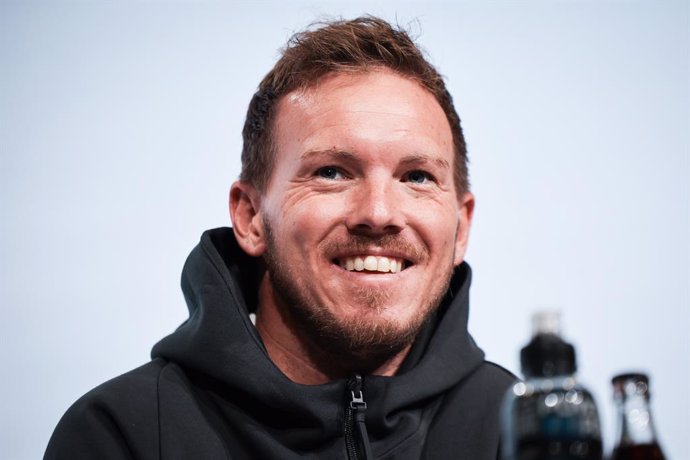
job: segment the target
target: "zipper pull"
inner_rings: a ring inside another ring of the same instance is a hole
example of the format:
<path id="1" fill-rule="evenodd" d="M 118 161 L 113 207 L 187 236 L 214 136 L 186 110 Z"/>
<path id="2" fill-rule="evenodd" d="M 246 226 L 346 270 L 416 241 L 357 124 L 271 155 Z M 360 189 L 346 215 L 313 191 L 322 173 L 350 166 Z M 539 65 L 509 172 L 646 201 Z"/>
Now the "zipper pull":
<path id="1" fill-rule="evenodd" d="M 352 390 L 351 395 L 350 408 L 358 412 L 367 410 L 367 405 L 363 398 L 363 394 L 361 390 L 357 391 Z"/>
<path id="2" fill-rule="evenodd" d="M 346 443 L 349 434 L 353 439 L 354 430 L 357 435 L 357 448 L 352 449 L 352 458 L 360 459 L 360 453 L 362 460 L 372 460 L 374 459 L 370 444 L 366 427 L 366 414 L 367 404 L 364 400 L 363 390 L 362 392 L 363 383 L 361 375 L 357 374 L 353 378 L 349 383 L 351 399 L 350 400 L 348 414 L 350 416 L 345 418 L 352 421 L 351 424 L 346 423 Z"/>

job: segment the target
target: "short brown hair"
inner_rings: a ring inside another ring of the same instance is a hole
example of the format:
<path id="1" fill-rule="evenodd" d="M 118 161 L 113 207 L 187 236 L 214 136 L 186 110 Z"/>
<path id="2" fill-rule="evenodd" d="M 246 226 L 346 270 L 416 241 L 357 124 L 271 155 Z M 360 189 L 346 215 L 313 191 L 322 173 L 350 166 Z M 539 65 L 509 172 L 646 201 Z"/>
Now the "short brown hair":
<path id="1" fill-rule="evenodd" d="M 272 172 L 275 154 L 275 148 L 272 131 L 276 107 L 281 97 L 295 90 L 310 88 L 328 74 L 338 72 L 369 71 L 382 66 L 418 83 L 433 95 L 445 113 L 451 129 L 455 154 L 454 180 L 458 194 L 469 190 L 466 146 L 459 118 L 450 95 L 440 74 L 425 58 L 406 31 L 395 27 L 381 19 L 369 16 L 350 20 L 343 20 L 317 24 L 291 37 L 283 51 L 282 56 L 271 71 L 265 76 L 250 102 L 243 131 L 242 171 L 239 179 L 253 184 L 262 194 L 265 190 Z"/>

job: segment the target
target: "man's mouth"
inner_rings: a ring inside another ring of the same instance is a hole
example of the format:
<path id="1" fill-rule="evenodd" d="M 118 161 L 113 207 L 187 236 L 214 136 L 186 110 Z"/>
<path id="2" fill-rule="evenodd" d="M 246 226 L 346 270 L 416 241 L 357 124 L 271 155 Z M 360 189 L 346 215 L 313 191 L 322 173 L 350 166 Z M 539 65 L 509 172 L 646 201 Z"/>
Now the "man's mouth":
<path id="1" fill-rule="evenodd" d="M 387 273 L 397 273 L 406 268 L 408 264 L 404 259 L 400 258 L 382 256 L 366 255 L 360 255 L 358 256 L 351 256 L 340 258 L 335 261 L 340 267 L 348 271 L 361 271 Z"/>

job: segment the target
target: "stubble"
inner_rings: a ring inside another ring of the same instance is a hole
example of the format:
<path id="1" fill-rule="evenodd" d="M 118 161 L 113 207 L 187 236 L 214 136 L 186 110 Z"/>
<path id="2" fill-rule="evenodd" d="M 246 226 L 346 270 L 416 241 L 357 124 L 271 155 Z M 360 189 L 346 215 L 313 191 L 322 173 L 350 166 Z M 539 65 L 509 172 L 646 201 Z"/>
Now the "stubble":
<path id="1" fill-rule="evenodd" d="M 424 324 L 438 307 L 449 285 L 452 273 L 452 259 L 447 270 L 438 275 L 444 277 L 437 292 L 430 292 L 428 300 L 407 320 L 402 322 L 382 314 L 390 305 L 390 291 L 372 288 L 362 288 L 355 290 L 353 296 L 349 301 L 361 306 L 362 315 L 338 316 L 328 308 L 311 299 L 305 286 L 299 284 L 288 261 L 283 257 L 269 222 L 264 218 L 267 248 L 264 258 L 273 289 L 274 300 L 285 321 L 297 336 L 330 355 L 342 361 L 347 366 L 362 372 L 370 371 L 400 353 L 412 344 Z M 403 245 L 409 254 L 413 250 L 416 258 L 428 257 L 421 248 L 411 245 L 393 234 L 375 238 L 356 235 L 345 241 L 326 243 L 316 250 L 327 252 L 347 247 L 356 251 L 374 243 L 379 247 L 400 249 Z"/>

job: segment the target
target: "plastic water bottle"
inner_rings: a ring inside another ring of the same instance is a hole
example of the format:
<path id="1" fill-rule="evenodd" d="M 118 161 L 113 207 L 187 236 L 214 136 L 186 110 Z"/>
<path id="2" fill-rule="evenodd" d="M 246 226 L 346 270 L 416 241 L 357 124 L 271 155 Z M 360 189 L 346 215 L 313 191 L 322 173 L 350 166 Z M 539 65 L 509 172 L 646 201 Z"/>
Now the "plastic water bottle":
<path id="1" fill-rule="evenodd" d="M 502 459 L 507 460 L 602 460 L 602 443 L 598 411 L 591 393 L 578 383 L 574 375 L 576 370 L 575 348 L 561 337 L 560 315 L 556 312 L 540 312 L 533 316 L 533 335 L 531 340 L 521 351 L 521 366 L 525 380 L 514 385 L 508 392 L 504 402 L 502 416 Z"/>

